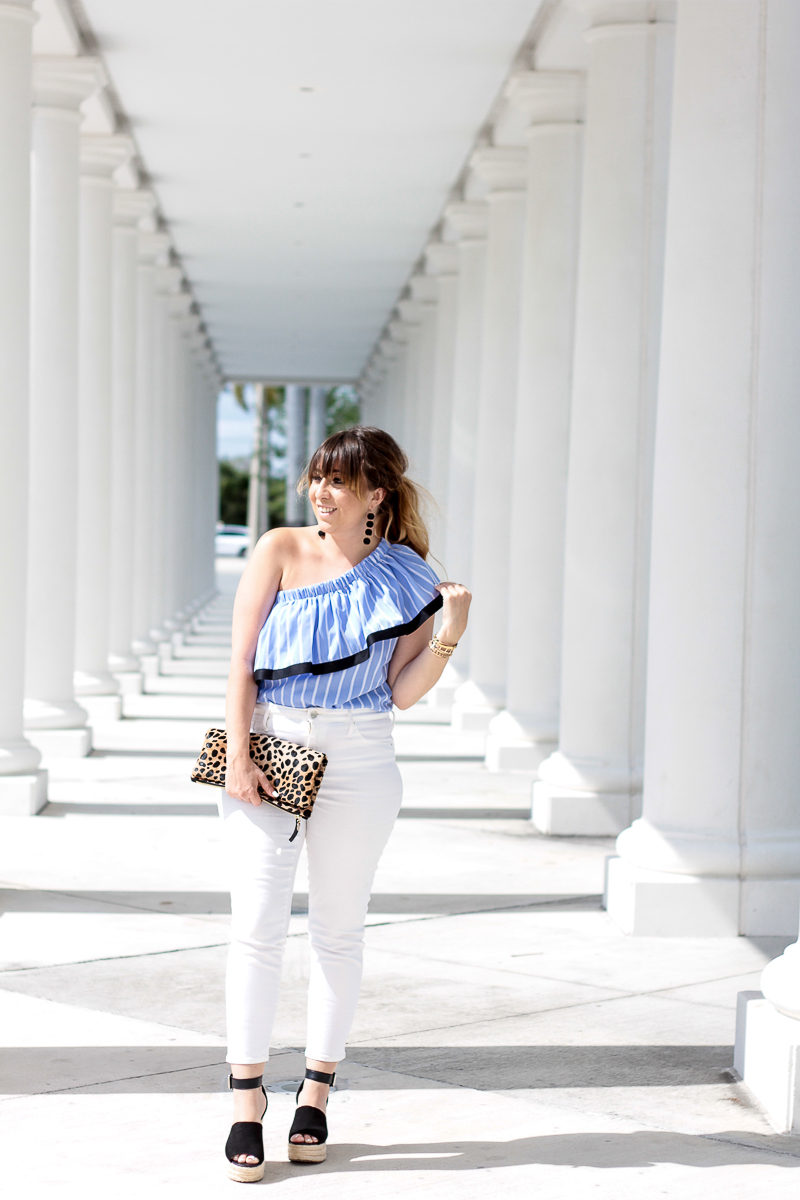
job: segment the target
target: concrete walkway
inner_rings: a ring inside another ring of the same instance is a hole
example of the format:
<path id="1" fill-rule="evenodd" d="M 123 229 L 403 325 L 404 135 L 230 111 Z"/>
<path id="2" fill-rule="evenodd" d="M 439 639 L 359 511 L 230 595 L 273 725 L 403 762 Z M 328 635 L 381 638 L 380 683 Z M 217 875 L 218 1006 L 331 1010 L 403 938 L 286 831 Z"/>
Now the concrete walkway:
<path id="1" fill-rule="evenodd" d="M 758 987 L 760 968 L 785 945 L 780 939 L 633 940 L 620 935 L 600 907 L 604 862 L 614 845 L 602 839 L 544 839 L 527 822 L 529 780 L 523 775 L 488 775 L 477 739 L 451 732 L 424 703 L 400 718 L 396 741 L 406 784 L 405 806 L 380 870 L 371 907 L 363 996 L 351 1043 L 330 1107 L 331 1143 L 328 1162 L 315 1168 L 287 1164 L 285 1142 L 302 1062 L 305 982 L 304 879 L 299 875 L 269 1082 L 266 1185 L 279 1197 L 383 1196 L 568 1198 L 734 1195 L 739 1200 L 794 1197 L 800 1185 L 800 1139 L 774 1135 L 730 1075 L 736 992 Z M 220 596 L 206 613 L 199 632 L 137 695 L 125 697 L 125 720 L 96 729 L 96 751 L 86 760 L 50 760 L 50 805 L 36 818 L 1 818 L 0 1016 L 5 1044 L 0 1065 L 1 1180 L 7 1197 L 233 1196 L 244 1187 L 225 1180 L 222 1149 L 230 1119 L 224 1084 L 223 981 L 228 904 L 222 882 L 214 793 L 188 782 L 189 767 L 205 727 L 222 719 L 230 604 L 240 564 L 220 562 Z"/>

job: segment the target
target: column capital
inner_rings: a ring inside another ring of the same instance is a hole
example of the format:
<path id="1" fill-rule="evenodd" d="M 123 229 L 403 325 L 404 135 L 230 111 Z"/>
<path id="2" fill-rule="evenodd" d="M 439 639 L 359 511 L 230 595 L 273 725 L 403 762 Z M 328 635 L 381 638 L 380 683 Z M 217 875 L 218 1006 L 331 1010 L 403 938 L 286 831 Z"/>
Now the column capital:
<path id="1" fill-rule="evenodd" d="M 583 73 L 574 71 L 521 71 L 511 76 L 505 89 L 505 95 L 511 105 L 518 109 L 532 125 L 549 124 L 573 124 L 583 121 L 585 101 L 585 77 Z"/>
<path id="2" fill-rule="evenodd" d="M 139 236 L 139 261 L 146 264 L 154 264 L 160 266 L 166 266 L 170 247 L 170 238 L 165 232 L 140 231 Z"/>
<path id="3" fill-rule="evenodd" d="M 142 219 L 152 215 L 156 205 L 156 198 L 151 191 L 143 189 L 118 188 L 113 192 L 112 203 L 112 209 L 115 223 L 121 226 L 136 227 Z"/>
<path id="4" fill-rule="evenodd" d="M 452 243 L 447 243 L 440 241 L 429 242 L 425 248 L 424 253 L 426 265 L 426 271 L 433 276 L 451 276 L 457 274 L 459 266 L 459 259 L 457 246 Z"/>
<path id="5" fill-rule="evenodd" d="M 177 323 L 181 323 L 190 319 L 193 302 L 193 298 L 189 292 L 183 290 L 179 290 L 169 295 L 169 311 L 170 317 L 175 319 Z M 178 273 L 178 279 L 182 278 L 181 274 L 178 268 L 174 268 Z"/>
<path id="6" fill-rule="evenodd" d="M 447 227 L 456 237 L 458 241 L 469 240 L 483 240 L 487 237 L 488 225 L 488 205 L 482 201 L 457 201 L 447 205 L 444 211 L 444 219 Z"/>
<path id="7" fill-rule="evenodd" d="M 413 327 L 417 326 L 421 323 L 423 315 L 422 306 L 411 299 L 401 299 L 396 306 L 400 316 L 401 322 L 406 327 L 407 333 Z M 407 340 L 407 336 L 403 340 Z"/>
<path id="8" fill-rule="evenodd" d="M 182 272 L 179 268 L 168 263 L 164 264 L 157 264 L 156 283 L 157 294 L 165 297 L 177 294 L 180 287 L 180 282 L 182 278 Z"/>
<path id="9" fill-rule="evenodd" d="M 83 134 L 80 139 L 80 160 L 81 174 L 84 178 L 111 179 L 113 172 L 134 154 L 134 145 L 131 138 L 123 134 Z"/>
<path id="10" fill-rule="evenodd" d="M 591 36 L 597 30 L 606 28 L 612 33 L 615 26 L 619 32 L 630 31 L 631 27 L 661 23 L 675 23 L 677 0 L 577 0 L 578 5 L 587 14 L 589 25 L 586 36 Z"/>
<path id="11" fill-rule="evenodd" d="M 49 55 L 34 57 L 32 81 L 33 87 L 33 103 L 35 108 L 47 107 L 68 110 L 77 114 L 81 103 L 102 87 L 105 81 L 105 72 L 99 60 L 94 58 Z"/>
<path id="12" fill-rule="evenodd" d="M 8 2 L 0 3 L 0 19 L 5 20 L 18 20 L 33 25 L 38 19 L 38 15 L 32 10 L 32 0 L 6 0 Z"/>
<path id="13" fill-rule="evenodd" d="M 437 303 L 439 293 L 437 280 L 430 275 L 414 274 L 409 281 L 409 289 L 413 300 L 422 310 Z"/>
<path id="14" fill-rule="evenodd" d="M 469 165 L 488 187 L 490 194 L 505 191 L 523 191 L 526 185 L 527 175 L 528 152 L 524 146 L 484 146 L 474 151 L 469 160 Z"/>
<path id="15" fill-rule="evenodd" d="M 401 314 L 391 319 L 388 324 L 389 337 L 398 347 L 406 345 L 408 341 L 409 331 L 409 322 L 404 319 Z M 402 301 L 399 303 L 411 303 Z"/>

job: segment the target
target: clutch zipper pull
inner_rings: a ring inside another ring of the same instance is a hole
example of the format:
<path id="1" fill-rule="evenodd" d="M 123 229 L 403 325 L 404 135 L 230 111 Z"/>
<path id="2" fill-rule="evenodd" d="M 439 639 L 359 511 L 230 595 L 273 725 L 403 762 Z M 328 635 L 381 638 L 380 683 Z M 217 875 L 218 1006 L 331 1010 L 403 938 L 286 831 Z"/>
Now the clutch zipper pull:
<path id="1" fill-rule="evenodd" d="M 295 822 L 295 827 L 289 839 L 290 843 L 295 839 L 299 831 L 300 825 L 300 819 L 296 817 Z"/>

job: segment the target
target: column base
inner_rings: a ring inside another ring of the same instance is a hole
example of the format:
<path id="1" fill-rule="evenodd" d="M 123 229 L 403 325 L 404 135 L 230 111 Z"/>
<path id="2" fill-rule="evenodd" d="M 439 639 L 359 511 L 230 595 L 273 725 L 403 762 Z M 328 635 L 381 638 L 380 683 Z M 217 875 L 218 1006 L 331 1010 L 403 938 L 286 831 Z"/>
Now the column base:
<path id="1" fill-rule="evenodd" d="M 157 652 L 151 655 L 144 655 L 140 657 L 140 667 L 145 678 L 150 675 L 160 675 L 161 659 Z"/>
<path id="2" fill-rule="evenodd" d="M 91 724 L 114 723 L 122 718 L 122 698 L 120 694 L 109 695 L 83 696 L 82 701 L 87 710 Z"/>
<path id="3" fill-rule="evenodd" d="M 451 722 L 454 729 L 463 732 L 487 732 L 491 721 L 498 713 L 499 707 L 474 681 L 467 681 L 458 688 L 454 698 Z"/>
<path id="4" fill-rule="evenodd" d="M 609 861 L 606 906 L 609 916 L 625 933 L 640 936 L 706 937 L 737 936 L 740 932 L 740 882 L 737 878 L 686 875 L 656 871 L 630 865 L 619 856 Z"/>
<path id="5" fill-rule="evenodd" d="M 143 655 L 147 655 L 156 653 L 156 643 L 148 638 L 135 639 L 132 643 L 132 649 L 133 653 L 138 659 Z"/>
<path id="6" fill-rule="evenodd" d="M 0 815 L 13 816 L 28 816 L 37 814 L 47 803 L 47 782 L 48 774 L 46 770 L 38 770 L 32 773 L 23 775 L 0 775 Z"/>
<path id="7" fill-rule="evenodd" d="M 157 653 L 161 661 L 166 661 L 172 659 L 173 655 L 173 646 L 172 637 L 168 640 L 162 641 L 158 646 Z"/>
<path id="8" fill-rule="evenodd" d="M 427 694 L 426 699 L 428 706 L 438 711 L 451 712 L 454 704 L 457 692 L 464 681 L 457 676 L 449 665 L 440 679 Z"/>
<path id="9" fill-rule="evenodd" d="M 740 992 L 738 997 L 734 1062 L 735 1069 L 775 1130 L 780 1133 L 800 1133 L 800 1022 L 779 1012 L 759 991 Z"/>
<path id="10" fill-rule="evenodd" d="M 81 730 L 87 726 L 87 710 L 70 698 L 60 702 L 26 697 L 23 702 L 23 722 L 26 735 L 30 732 L 51 730 L 64 731 Z"/>
<path id="11" fill-rule="evenodd" d="M 606 906 L 609 915 L 625 933 L 642 936 L 793 936 L 797 926 L 797 913 L 800 906 L 800 878 L 745 878 L 660 871 L 634 865 L 617 855 L 609 860 Z"/>
<path id="12" fill-rule="evenodd" d="M 640 796 L 631 786 L 637 784 L 621 770 L 573 760 L 559 750 L 540 763 L 539 780 L 533 785 L 531 819 L 536 828 L 545 835 L 566 836 L 616 836 L 629 826 L 640 805 Z"/>
<path id="13" fill-rule="evenodd" d="M 109 669 L 115 677 L 122 672 L 132 672 L 139 670 L 139 658 L 132 655 L 121 655 L 109 654 Z"/>
<path id="14" fill-rule="evenodd" d="M 142 694 L 143 690 L 143 672 L 139 669 L 128 671 L 116 671 L 114 674 L 119 686 L 121 695 Z M 137 659 L 137 669 L 139 666 L 139 660 Z"/>
<path id="15" fill-rule="evenodd" d="M 542 762 L 556 749 L 557 741 L 554 735 L 542 735 L 532 730 L 524 718 L 516 716 L 506 709 L 491 719 L 486 742 L 486 766 L 489 771 L 519 770 L 533 772 L 537 770 Z"/>
<path id="16" fill-rule="evenodd" d="M 74 674 L 74 686 L 76 695 L 78 696 L 83 707 L 87 707 L 86 700 L 94 696 L 107 696 L 116 694 L 118 690 L 117 682 L 109 671 L 102 670 L 89 672 L 89 671 L 76 670 Z"/>
<path id="17" fill-rule="evenodd" d="M 79 728 L 55 729 L 40 729 L 26 730 L 27 737 L 45 758 L 79 758 L 87 756 L 92 751 L 92 731 L 87 725 Z"/>

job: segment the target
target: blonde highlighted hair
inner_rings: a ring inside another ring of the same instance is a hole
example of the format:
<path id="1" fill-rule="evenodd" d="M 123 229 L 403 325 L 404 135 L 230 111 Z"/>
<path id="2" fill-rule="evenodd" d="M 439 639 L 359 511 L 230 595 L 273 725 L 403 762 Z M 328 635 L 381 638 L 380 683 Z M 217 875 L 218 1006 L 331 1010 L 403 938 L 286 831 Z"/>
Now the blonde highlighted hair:
<path id="1" fill-rule="evenodd" d="M 408 459 L 396 441 L 386 432 L 376 427 L 357 425 L 334 434 L 325 440 L 311 457 L 306 470 L 298 485 L 298 492 L 305 493 L 314 476 L 329 477 L 336 474 L 362 499 L 370 489 L 384 488 L 386 495 L 376 511 L 376 532 L 392 543 L 407 545 L 423 558 L 427 558 L 429 551 L 429 536 L 421 511 L 423 489 L 407 477 Z"/>

